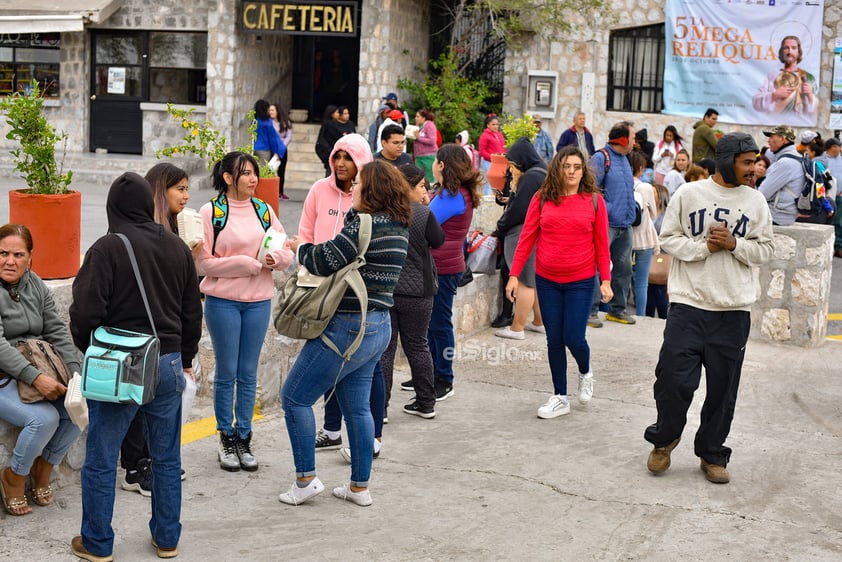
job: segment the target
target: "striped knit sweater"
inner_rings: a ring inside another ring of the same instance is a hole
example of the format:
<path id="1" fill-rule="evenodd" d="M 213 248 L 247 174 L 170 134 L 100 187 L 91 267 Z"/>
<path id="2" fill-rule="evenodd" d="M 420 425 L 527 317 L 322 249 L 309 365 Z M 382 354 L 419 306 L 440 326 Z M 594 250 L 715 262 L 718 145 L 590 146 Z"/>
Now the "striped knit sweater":
<path id="1" fill-rule="evenodd" d="M 366 265 L 359 270 L 368 292 L 368 310 L 385 309 L 393 306 L 393 292 L 406 258 L 408 243 L 408 228 L 391 220 L 386 214 L 372 214 L 372 232 L 370 244 L 365 255 Z M 344 227 L 335 238 L 321 244 L 301 244 L 298 253 L 300 262 L 310 271 L 318 275 L 326 276 L 340 269 L 355 259 L 358 251 L 358 238 L 360 222 L 356 211 L 352 209 L 346 216 Z M 338 307 L 337 312 L 360 312 L 360 304 L 353 291 L 349 289 Z"/>

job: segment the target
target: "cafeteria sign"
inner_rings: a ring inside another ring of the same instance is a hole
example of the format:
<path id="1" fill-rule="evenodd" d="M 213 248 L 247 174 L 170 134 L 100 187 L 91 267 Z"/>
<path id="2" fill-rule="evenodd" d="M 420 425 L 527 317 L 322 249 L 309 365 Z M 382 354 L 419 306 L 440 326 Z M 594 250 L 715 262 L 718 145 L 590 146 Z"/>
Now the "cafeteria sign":
<path id="1" fill-rule="evenodd" d="M 308 3 L 304 2 L 292 3 L 266 2 L 253 2 L 247 1 L 242 3 L 241 24 L 243 30 L 249 32 L 307 35 L 357 36 L 357 1 L 337 2 L 332 1 Z"/>

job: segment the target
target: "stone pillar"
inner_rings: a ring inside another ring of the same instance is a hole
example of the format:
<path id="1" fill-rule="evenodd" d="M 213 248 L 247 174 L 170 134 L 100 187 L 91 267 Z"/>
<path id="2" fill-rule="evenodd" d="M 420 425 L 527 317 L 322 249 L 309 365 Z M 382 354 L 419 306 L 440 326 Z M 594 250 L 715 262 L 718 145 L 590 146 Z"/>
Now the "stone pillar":
<path id="1" fill-rule="evenodd" d="M 791 226 L 774 226 L 775 251 L 772 260 L 758 270 L 758 300 L 752 308 L 752 338 L 806 347 L 819 346 L 825 340 L 831 279 L 834 239 L 834 230 L 832 226 L 801 224 L 797 223 Z"/>

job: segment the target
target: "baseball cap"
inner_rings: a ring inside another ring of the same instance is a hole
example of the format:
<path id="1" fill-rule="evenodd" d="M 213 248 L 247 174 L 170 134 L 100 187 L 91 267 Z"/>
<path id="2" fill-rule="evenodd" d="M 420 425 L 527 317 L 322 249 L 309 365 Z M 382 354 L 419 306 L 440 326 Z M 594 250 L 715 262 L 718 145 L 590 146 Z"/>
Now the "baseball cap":
<path id="1" fill-rule="evenodd" d="M 825 141 L 824 146 L 825 150 L 826 150 L 833 146 L 842 146 L 842 142 L 841 140 L 835 137 L 831 137 Z"/>
<path id="2" fill-rule="evenodd" d="M 533 123 L 541 123 L 542 121 L 542 119 L 540 115 L 538 114 L 534 114 L 532 117 Z"/>
<path id="3" fill-rule="evenodd" d="M 388 117 L 394 121 L 400 122 L 403 118 L 403 113 L 399 110 L 396 109 L 389 112 Z"/>
<path id="4" fill-rule="evenodd" d="M 398 99 L 397 94 L 393 92 L 389 92 L 383 99 L 386 100 L 397 101 Z"/>
<path id="5" fill-rule="evenodd" d="M 815 132 L 810 130 L 806 130 L 801 133 L 800 138 L 800 143 L 805 145 L 809 144 L 815 140 L 819 135 Z"/>
<path id="6" fill-rule="evenodd" d="M 782 136 L 790 142 L 795 142 L 796 137 L 794 130 L 789 126 L 783 125 L 779 125 L 767 131 L 763 131 L 763 133 L 767 138 L 775 134 Z"/>

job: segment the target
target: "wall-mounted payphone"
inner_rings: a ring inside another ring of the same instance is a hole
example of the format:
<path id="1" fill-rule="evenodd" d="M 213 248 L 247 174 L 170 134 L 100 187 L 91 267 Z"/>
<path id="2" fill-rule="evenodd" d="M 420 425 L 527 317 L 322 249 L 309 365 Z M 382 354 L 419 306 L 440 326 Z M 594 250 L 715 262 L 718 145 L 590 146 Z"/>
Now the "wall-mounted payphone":
<path id="1" fill-rule="evenodd" d="M 555 118 L 556 106 L 558 95 L 557 89 L 558 85 L 558 73 L 549 71 L 528 70 L 526 105 L 525 111 L 530 114 L 538 114 L 545 118 Z"/>

